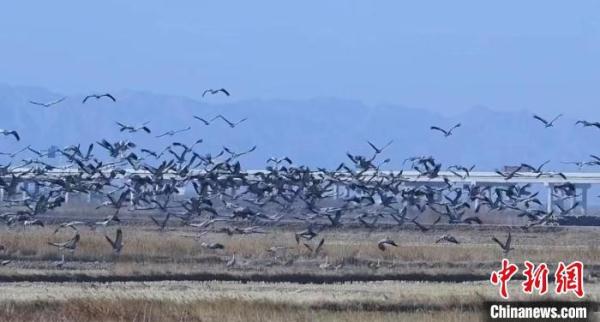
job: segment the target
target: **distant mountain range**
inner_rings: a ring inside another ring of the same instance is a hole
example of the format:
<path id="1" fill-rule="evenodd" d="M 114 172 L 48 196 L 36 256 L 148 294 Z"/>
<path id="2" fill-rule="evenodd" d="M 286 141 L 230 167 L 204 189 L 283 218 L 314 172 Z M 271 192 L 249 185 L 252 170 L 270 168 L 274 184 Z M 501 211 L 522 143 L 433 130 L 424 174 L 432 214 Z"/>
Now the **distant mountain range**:
<path id="1" fill-rule="evenodd" d="M 258 145 L 257 151 L 243 158 L 245 168 L 262 168 L 268 157 L 288 156 L 298 164 L 332 168 L 348 160 L 345 153 L 371 154 L 367 139 L 380 146 L 391 140 L 395 141 L 385 152 L 381 158 L 391 158 L 388 168 L 400 169 L 405 158 L 418 155 L 431 155 L 445 164 L 476 165 L 477 170 L 491 170 L 523 162 L 538 164 L 546 160 L 552 160 L 547 170 L 576 170 L 573 166 L 564 165 L 561 161 L 588 160 L 589 154 L 600 152 L 600 129 L 575 127 L 574 120 L 566 116 L 557 121 L 555 127 L 546 129 L 526 111 L 514 112 L 500 112 L 484 107 L 475 108 L 451 118 L 420 109 L 389 105 L 368 106 L 356 101 L 338 99 L 288 100 L 256 100 L 217 104 L 211 104 L 187 98 L 134 91 L 123 91 L 112 93 L 118 98 L 116 103 L 106 100 L 93 100 L 81 105 L 82 95 L 70 95 L 64 102 L 49 108 L 32 105 L 28 101 L 50 101 L 64 96 L 41 88 L 0 85 L 0 128 L 17 130 L 23 139 L 18 144 L 10 137 L 0 137 L 0 151 L 11 152 L 28 145 L 38 149 L 45 149 L 52 145 L 61 147 L 75 143 L 87 144 L 105 138 L 111 141 L 126 139 L 134 141 L 140 146 L 158 150 L 173 141 L 192 142 L 200 138 L 205 140 L 197 149 L 202 153 L 218 153 L 224 145 L 239 151 Z M 247 121 L 233 129 L 220 121 L 206 126 L 191 116 L 211 118 L 219 113 L 234 121 L 246 117 Z M 140 133 L 132 134 L 120 133 L 114 121 L 137 125 L 148 121 L 153 134 Z M 452 136 L 445 138 L 438 132 L 430 131 L 429 126 L 449 127 L 458 122 L 463 123 Z M 191 125 L 193 130 L 173 137 L 158 138 L 153 137 L 170 129 L 180 129 Z M 223 97 L 225 103 L 231 99 Z"/>

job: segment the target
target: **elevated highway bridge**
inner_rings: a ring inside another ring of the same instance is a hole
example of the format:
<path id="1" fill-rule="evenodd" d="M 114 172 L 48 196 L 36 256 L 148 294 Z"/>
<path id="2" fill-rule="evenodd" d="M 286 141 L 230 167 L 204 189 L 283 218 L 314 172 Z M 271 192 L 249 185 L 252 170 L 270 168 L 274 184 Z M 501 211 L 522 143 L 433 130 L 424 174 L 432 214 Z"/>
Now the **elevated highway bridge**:
<path id="1" fill-rule="evenodd" d="M 436 186 L 444 186 L 447 179 L 450 183 L 474 186 L 485 186 L 496 187 L 517 184 L 530 184 L 546 190 L 545 204 L 549 212 L 555 203 L 560 201 L 556 200 L 553 193 L 553 187 L 567 183 L 573 184 L 576 189 L 576 197 L 571 199 L 572 203 L 579 201 L 580 213 L 585 214 L 588 210 L 588 198 L 589 190 L 593 185 L 600 184 L 600 172 L 563 172 L 564 178 L 557 173 L 546 173 L 541 176 L 532 172 L 519 172 L 508 180 L 503 176 L 496 172 L 476 171 L 470 172 L 469 176 L 461 176 L 448 171 L 440 171 L 436 177 L 432 178 L 422 175 L 416 171 L 378 171 L 382 177 L 401 174 L 407 186 L 427 185 Z M 42 177 L 53 177 L 57 178 L 84 173 L 79 168 L 58 168 L 46 172 Z M 148 171 L 131 169 L 125 169 L 126 174 L 116 178 L 124 180 L 133 175 L 146 176 L 152 175 Z M 340 185 L 334 188 L 334 197 L 338 198 L 352 193 Z M 23 184 L 27 186 L 33 183 L 34 174 L 27 174 L 22 176 Z M 267 170 L 245 170 L 249 178 L 255 177 L 259 173 L 267 173 Z M 20 168 L 10 170 L 16 173 L 20 172 L 25 173 L 30 169 Z M 207 173 L 203 170 L 190 170 L 191 175 Z M 366 172 L 362 174 L 366 178 L 371 178 L 374 172 Z M 0 188 L 0 200 L 4 200 L 4 191 Z M 165 174 L 164 177 L 174 176 L 176 174 Z M 340 174 L 339 178 L 344 179 L 344 174 Z M 316 176 L 320 172 L 314 172 Z M 351 179 L 350 174 L 346 178 Z"/>

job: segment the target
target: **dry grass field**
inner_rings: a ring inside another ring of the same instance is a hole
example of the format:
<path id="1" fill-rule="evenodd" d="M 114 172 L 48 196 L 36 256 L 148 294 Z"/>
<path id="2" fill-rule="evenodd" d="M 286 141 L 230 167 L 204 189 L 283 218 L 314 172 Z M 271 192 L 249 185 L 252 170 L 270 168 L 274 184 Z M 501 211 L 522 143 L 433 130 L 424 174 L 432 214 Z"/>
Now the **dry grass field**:
<path id="1" fill-rule="evenodd" d="M 497 299 L 497 289 L 487 281 L 492 270 L 497 270 L 504 255 L 490 237 L 505 238 L 509 229 L 512 233 L 515 250 L 505 257 L 520 265 L 525 259 L 535 263 L 546 262 L 553 268 L 559 261 L 581 260 L 585 263 L 587 300 L 600 301 L 600 231 L 590 227 L 540 227 L 527 232 L 515 227 L 485 226 L 439 226 L 425 234 L 411 227 L 397 228 L 324 230 L 308 244 L 316 245 L 321 238 L 326 238 L 322 251 L 316 255 L 294 240 L 294 229 L 283 227 L 266 229 L 266 234 L 234 235 L 213 232 L 201 233 L 190 227 L 172 228 L 160 233 L 154 226 L 124 225 L 123 229 L 124 247 L 120 255 L 114 255 L 104 237 L 104 231 L 81 228 L 81 241 L 75 253 L 65 252 L 65 264 L 59 268 L 53 263 L 61 258 L 59 251 L 47 242 L 67 240 L 74 233 L 68 229 L 54 235 L 54 227 L 9 230 L 0 227 L 1 260 L 12 260 L 0 269 L 0 321 L 74 321 L 78 320 L 137 321 L 396 321 L 420 320 L 476 321 L 481 319 L 480 305 L 484 300 Z M 387 235 L 400 245 L 382 252 L 377 247 L 377 241 Z M 434 242 L 443 234 L 451 234 L 461 242 L 457 245 Z M 213 250 L 202 247 L 200 242 L 220 242 L 226 247 L 222 250 Z M 512 293 L 528 300 L 536 297 L 524 297 L 518 289 L 520 281 L 512 281 Z M 229 268 L 225 264 L 235 252 L 236 263 Z M 108 227 L 106 233 L 114 238 L 115 227 Z"/>

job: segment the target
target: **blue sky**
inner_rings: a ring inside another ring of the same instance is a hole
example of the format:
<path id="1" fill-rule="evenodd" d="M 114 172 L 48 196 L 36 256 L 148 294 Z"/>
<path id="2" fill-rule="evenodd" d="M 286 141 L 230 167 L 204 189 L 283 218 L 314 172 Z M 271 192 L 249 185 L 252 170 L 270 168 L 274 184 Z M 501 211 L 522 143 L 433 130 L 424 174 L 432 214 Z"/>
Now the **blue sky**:
<path id="1" fill-rule="evenodd" d="M 600 118 L 600 3 L 596 1 L 352 1 L 160 1 L 156 0 L 104 1 L 35 1 L 19 0 L 0 4 L 0 82 L 16 85 L 34 85 L 68 93 L 102 90 L 134 89 L 199 98 L 204 88 L 225 86 L 235 95 L 232 99 L 304 99 L 318 97 L 335 97 L 360 100 L 370 104 L 395 104 L 453 114 L 482 105 L 498 110 L 528 110 L 549 115 L 563 110 L 575 117 Z"/>

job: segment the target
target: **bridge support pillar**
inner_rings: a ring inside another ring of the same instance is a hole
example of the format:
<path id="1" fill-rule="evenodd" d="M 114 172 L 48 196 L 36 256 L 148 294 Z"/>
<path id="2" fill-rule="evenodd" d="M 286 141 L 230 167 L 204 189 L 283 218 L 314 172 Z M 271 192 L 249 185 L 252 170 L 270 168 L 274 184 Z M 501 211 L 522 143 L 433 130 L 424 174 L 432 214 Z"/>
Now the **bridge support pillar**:
<path id="1" fill-rule="evenodd" d="M 553 187 L 551 184 L 545 183 L 544 186 L 546 187 L 547 191 L 546 210 L 547 213 L 550 213 L 552 211 L 554 203 L 553 192 Z"/>
<path id="2" fill-rule="evenodd" d="M 480 204 L 480 202 L 479 198 L 476 198 L 473 203 L 472 207 L 474 208 L 472 209 L 478 209 Z M 477 182 L 473 181 L 468 184 L 470 189 L 477 189 Z"/>
<path id="3" fill-rule="evenodd" d="M 581 191 L 581 203 L 580 201 L 581 213 L 582 215 L 586 215 L 587 214 L 588 204 L 588 191 L 590 187 L 591 186 L 587 184 L 585 185 L 579 185 L 579 187 Z"/>
<path id="4" fill-rule="evenodd" d="M 29 184 L 26 182 L 19 185 L 19 189 L 23 192 L 21 194 L 22 198 L 22 202 L 23 201 L 27 200 L 28 194 Z"/>

